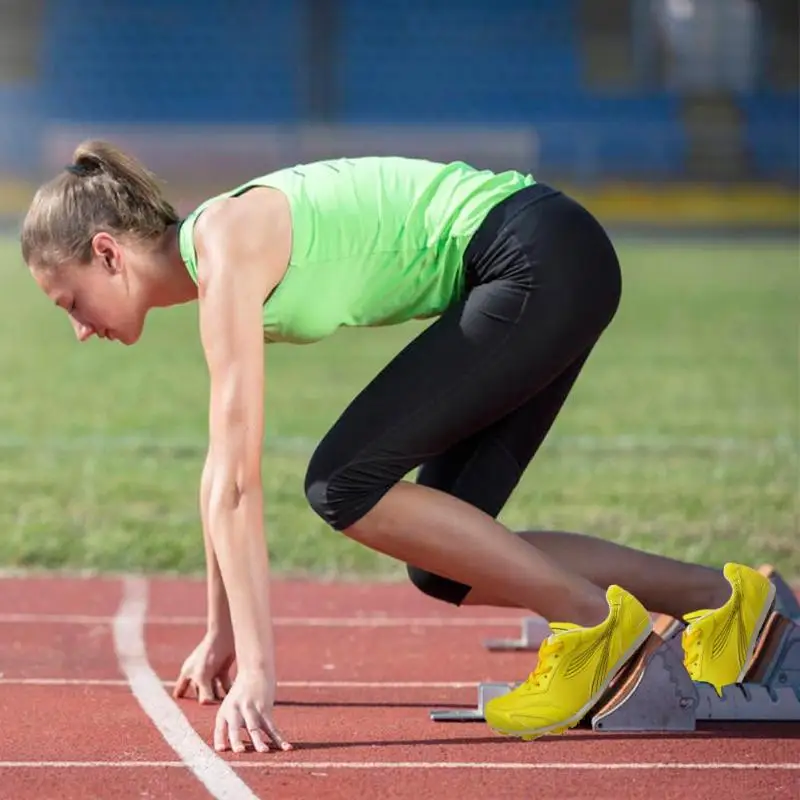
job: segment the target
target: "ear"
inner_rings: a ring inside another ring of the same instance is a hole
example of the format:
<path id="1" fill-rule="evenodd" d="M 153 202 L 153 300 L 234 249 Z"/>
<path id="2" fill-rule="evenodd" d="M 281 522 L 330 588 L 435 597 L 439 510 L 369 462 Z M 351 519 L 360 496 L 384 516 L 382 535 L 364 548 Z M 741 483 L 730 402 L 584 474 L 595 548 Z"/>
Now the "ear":
<path id="1" fill-rule="evenodd" d="M 110 234 L 106 232 L 97 232 L 92 239 L 92 251 L 94 256 L 98 259 L 104 270 L 112 274 L 117 274 L 122 271 L 122 250 L 118 241 Z"/>

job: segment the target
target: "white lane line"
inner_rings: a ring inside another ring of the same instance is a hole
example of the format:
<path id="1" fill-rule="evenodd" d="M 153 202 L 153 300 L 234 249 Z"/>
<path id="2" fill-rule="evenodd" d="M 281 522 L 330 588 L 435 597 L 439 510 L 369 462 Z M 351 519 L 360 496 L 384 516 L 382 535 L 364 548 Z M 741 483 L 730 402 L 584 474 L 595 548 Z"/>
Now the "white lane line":
<path id="1" fill-rule="evenodd" d="M 587 762 L 483 762 L 369 761 L 359 762 L 270 760 L 261 758 L 256 760 L 230 762 L 236 769 L 281 770 L 373 770 L 377 769 L 400 770 L 438 770 L 551 771 L 572 771 L 576 770 L 599 771 L 748 771 L 800 771 L 800 762 L 667 762 L 613 762 L 609 763 Z M 180 761 L 0 761 L 0 769 L 50 768 L 119 769 L 152 768 L 184 768 L 188 765 Z"/>
<path id="2" fill-rule="evenodd" d="M 521 624 L 522 617 L 357 617 L 298 617 L 274 617 L 273 624 L 280 627 L 347 628 L 448 627 L 517 626 Z M 72 614 L 50 614 L 0 613 L 0 624 L 66 624 L 93 625 L 113 624 L 114 617 L 98 615 Z M 206 625 L 206 618 L 198 616 L 152 616 L 143 621 L 147 625 L 182 626 Z M 540 623 L 546 627 L 543 618 Z"/>
<path id="3" fill-rule="evenodd" d="M 352 681 L 345 680 L 337 681 L 311 680 L 309 681 L 279 681 L 278 689 L 360 689 L 391 690 L 443 689 L 476 688 L 479 681 Z M 128 681 L 121 679 L 35 678 L 4 678 L 0 672 L 0 685 L 17 686 L 63 686 L 86 687 L 128 687 Z M 174 686 L 174 681 L 161 681 L 165 689 Z"/>
<path id="4" fill-rule="evenodd" d="M 258 800 L 256 796 L 230 766 L 205 744 L 164 688 L 161 680 L 149 664 L 144 641 L 144 629 L 148 599 L 147 580 L 140 578 L 126 578 L 123 587 L 123 598 L 113 623 L 114 644 L 120 668 L 126 679 L 135 698 L 169 745 L 216 800 Z"/>

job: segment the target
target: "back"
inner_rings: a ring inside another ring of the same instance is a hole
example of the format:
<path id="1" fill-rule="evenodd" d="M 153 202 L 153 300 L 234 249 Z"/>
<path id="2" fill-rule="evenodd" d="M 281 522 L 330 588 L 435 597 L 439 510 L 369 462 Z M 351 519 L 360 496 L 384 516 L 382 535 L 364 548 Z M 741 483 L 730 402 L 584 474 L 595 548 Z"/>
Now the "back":
<path id="1" fill-rule="evenodd" d="M 342 326 L 383 325 L 438 315 L 463 291 L 463 253 L 472 235 L 492 206 L 511 193 L 533 183 L 533 178 L 514 172 L 498 174 L 477 170 L 460 162 L 444 164 L 392 156 L 324 161 L 287 168 L 255 179 L 226 194 L 234 196 L 254 186 L 269 186 L 281 190 L 289 200 L 292 216 L 293 240 L 291 261 L 284 279 L 264 305 L 265 339 L 272 341 L 310 342 L 323 338 Z M 185 259 L 192 273 L 193 246 Z M 211 200 L 194 212 L 195 218 Z M 186 249 L 182 230 L 182 253 Z"/>

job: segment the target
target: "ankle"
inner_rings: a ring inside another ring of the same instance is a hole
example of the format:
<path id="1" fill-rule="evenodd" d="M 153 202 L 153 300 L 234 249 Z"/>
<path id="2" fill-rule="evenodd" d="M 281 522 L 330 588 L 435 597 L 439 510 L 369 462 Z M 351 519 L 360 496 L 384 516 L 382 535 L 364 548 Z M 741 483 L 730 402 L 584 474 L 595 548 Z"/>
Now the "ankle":
<path id="1" fill-rule="evenodd" d="M 731 599 L 731 587 L 728 583 L 723 574 L 719 572 L 712 586 L 709 587 L 707 602 L 704 606 L 711 609 L 716 609 L 726 604 Z"/>
<path id="2" fill-rule="evenodd" d="M 581 602 L 576 602 L 570 621 L 583 627 L 590 628 L 600 625 L 606 621 L 609 611 L 605 596 L 601 594 L 600 597 L 593 596 L 585 598 L 581 598 Z"/>
<path id="3" fill-rule="evenodd" d="M 705 609 L 716 610 L 723 606 L 731 599 L 731 588 L 720 571 L 710 574 L 710 579 L 701 586 L 697 586 L 686 592 L 684 600 L 682 604 L 681 613 L 687 613 Z"/>

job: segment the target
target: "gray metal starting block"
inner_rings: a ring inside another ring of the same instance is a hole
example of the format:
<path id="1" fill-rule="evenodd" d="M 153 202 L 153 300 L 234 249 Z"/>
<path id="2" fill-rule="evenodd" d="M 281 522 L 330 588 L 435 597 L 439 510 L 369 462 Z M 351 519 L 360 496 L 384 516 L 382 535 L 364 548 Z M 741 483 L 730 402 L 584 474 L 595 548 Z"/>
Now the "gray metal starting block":
<path id="1" fill-rule="evenodd" d="M 483 682 L 478 685 L 478 698 L 477 705 L 473 708 L 450 708 L 434 709 L 430 711 L 430 717 L 433 721 L 444 722 L 480 722 L 485 720 L 484 711 L 486 703 L 495 698 L 503 695 L 517 687 L 520 683 L 490 682 Z"/>
<path id="2" fill-rule="evenodd" d="M 528 616 L 521 619 L 521 630 L 519 638 L 489 638 L 484 641 L 485 648 L 491 651 L 537 651 L 545 639 L 550 635 L 551 631 L 547 623 L 541 616 Z"/>
<path id="3" fill-rule="evenodd" d="M 776 593 L 774 605 L 774 610 L 783 616 L 800 624 L 800 602 L 792 589 L 773 566 L 769 564 L 763 564 L 757 569 L 761 574 L 770 579 L 776 588 Z"/>
<path id="4" fill-rule="evenodd" d="M 599 732 L 678 732 L 695 730 L 698 722 L 800 722 L 800 626 L 792 620 L 772 611 L 761 633 L 751 666 L 742 683 L 725 687 L 720 695 L 710 684 L 694 683 L 683 665 L 679 633 L 683 625 L 668 617 L 660 617 L 636 657 L 614 680 L 605 694 L 580 724 Z M 441 722 L 460 722 L 483 721 L 485 704 L 491 699 L 511 691 L 518 683 L 496 683 L 479 684 L 477 706 L 469 709 L 435 709 L 430 712 L 430 719 Z"/>
<path id="5" fill-rule="evenodd" d="M 542 617 L 532 615 L 522 618 L 520 636 L 516 638 L 489 638 L 484 641 L 484 647 L 488 650 L 494 652 L 504 651 L 525 652 L 534 652 L 538 650 L 544 640 L 550 633 L 547 623 Z M 757 568 L 759 572 L 769 578 L 776 585 L 775 611 L 795 621 L 800 623 L 800 603 L 791 588 L 772 565 L 764 564 Z"/>

